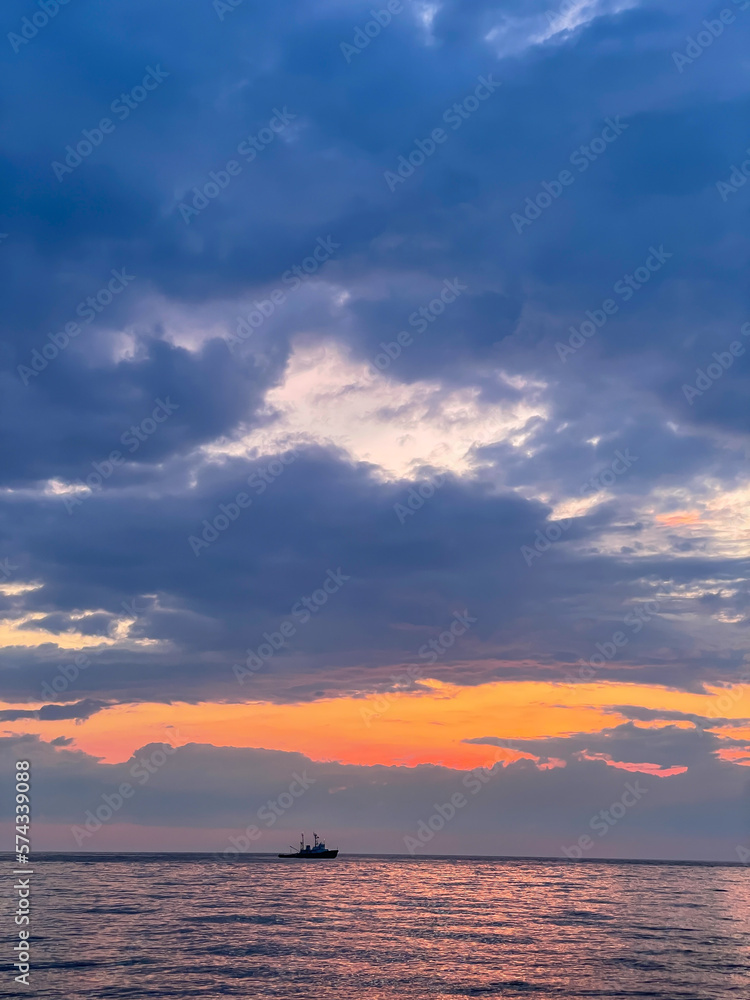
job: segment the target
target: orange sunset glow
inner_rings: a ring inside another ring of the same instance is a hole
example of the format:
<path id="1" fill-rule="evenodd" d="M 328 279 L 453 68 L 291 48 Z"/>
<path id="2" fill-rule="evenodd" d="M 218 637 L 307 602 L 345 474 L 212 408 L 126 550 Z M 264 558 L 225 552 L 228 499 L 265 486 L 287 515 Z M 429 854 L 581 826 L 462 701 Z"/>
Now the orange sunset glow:
<path id="1" fill-rule="evenodd" d="M 511 745 L 507 759 L 516 759 L 522 754 L 512 752 L 513 739 L 564 737 L 574 733 L 596 733 L 626 721 L 627 717 L 612 706 L 633 705 L 649 709 L 706 715 L 712 711 L 721 692 L 694 694 L 655 687 L 609 683 L 565 685 L 539 682 L 483 684 L 469 689 L 432 681 L 420 692 L 329 699 L 290 705 L 276 705 L 267 703 L 227 704 L 116 705 L 78 724 L 71 732 L 77 748 L 110 763 L 127 760 L 137 748 L 151 742 L 168 742 L 178 746 L 188 743 L 208 743 L 220 746 L 254 747 L 301 752 L 313 758 L 351 764 L 440 764 L 468 770 L 487 761 L 487 747 L 463 743 L 468 738 L 502 735 Z M 724 716 L 741 720 L 750 714 L 748 693 L 742 690 Z M 60 731 L 60 722 L 27 722 L 24 727 L 49 740 Z M 716 727 L 715 732 L 750 741 L 748 727 Z M 656 721 L 636 724 L 648 728 L 669 723 Z"/>

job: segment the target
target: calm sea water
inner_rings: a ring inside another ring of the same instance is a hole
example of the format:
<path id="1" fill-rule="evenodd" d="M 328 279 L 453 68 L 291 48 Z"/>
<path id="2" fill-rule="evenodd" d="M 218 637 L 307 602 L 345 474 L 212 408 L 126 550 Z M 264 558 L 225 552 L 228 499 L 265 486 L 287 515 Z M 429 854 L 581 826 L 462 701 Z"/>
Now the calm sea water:
<path id="1" fill-rule="evenodd" d="M 514 998 L 735 998 L 750 999 L 750 871 L 740 866 L 469 859 L 398 859 L 343 857 L 323 863 L 248 857 L 224 864 L 205 855 L 39 857 L 35 861 L 32 988 L 28 991 L 13 982 L 10 962 L 3 961 L 0 996 L 74 998 L 280 998 L 284 1000 L 391 1000 L 492 997 Z"/>

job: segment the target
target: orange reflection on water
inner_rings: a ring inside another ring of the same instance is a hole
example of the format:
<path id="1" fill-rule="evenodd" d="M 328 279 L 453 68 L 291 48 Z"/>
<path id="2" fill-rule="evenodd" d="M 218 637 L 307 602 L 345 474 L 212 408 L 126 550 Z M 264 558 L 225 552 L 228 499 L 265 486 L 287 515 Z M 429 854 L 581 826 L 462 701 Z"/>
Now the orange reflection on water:
<path id="1" fill-rule="evenodd" d="M 223 865 L 210 857 L 162 857 L 40 862 L 45 889 L 45 955 L 34 976 L 39 995 L 109 997 L 239 997 L 332 1000 L 462 1000 L 487 996 L 505 1000 L 649 997 L 750 997 L 750 886 L 744 869 L 719 866 L 512 860 L 340 858 L 328 863 L 244 857 Z"/>

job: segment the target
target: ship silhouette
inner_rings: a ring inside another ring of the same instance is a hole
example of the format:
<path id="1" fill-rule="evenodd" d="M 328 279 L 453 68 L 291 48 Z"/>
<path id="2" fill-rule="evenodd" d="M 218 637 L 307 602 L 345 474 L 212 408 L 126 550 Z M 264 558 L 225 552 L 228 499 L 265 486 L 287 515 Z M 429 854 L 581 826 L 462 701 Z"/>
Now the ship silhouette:
<path id="1" fill-rule="evenodd" d="M 295 851 L 293 847 L 289 847 L 292 853 L 280 853 L 277 857 L 284 858 L 319 859 L 336 858 L 339 849 L 327 849 L 325 843 L 319 840 L 318 835 L 314 832 L 314 846 L 304 844 L 304 834 L 302 834 L 299 846 L 299 850 Z"/>

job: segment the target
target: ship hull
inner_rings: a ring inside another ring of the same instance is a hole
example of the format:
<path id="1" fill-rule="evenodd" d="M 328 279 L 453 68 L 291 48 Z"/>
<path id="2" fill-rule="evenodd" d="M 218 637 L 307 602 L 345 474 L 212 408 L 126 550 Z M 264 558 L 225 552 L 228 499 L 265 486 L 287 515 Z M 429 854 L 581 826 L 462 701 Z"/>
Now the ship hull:
<path id="1" fill-rule="evenodd" d="M 338 850 L 324 850 L 326 851 L 287 853 L 281 853 L 277 856 L 280 858 L 289 858 L 309 860 L 326 859 L 334 858 L 338 855 Z"/>

